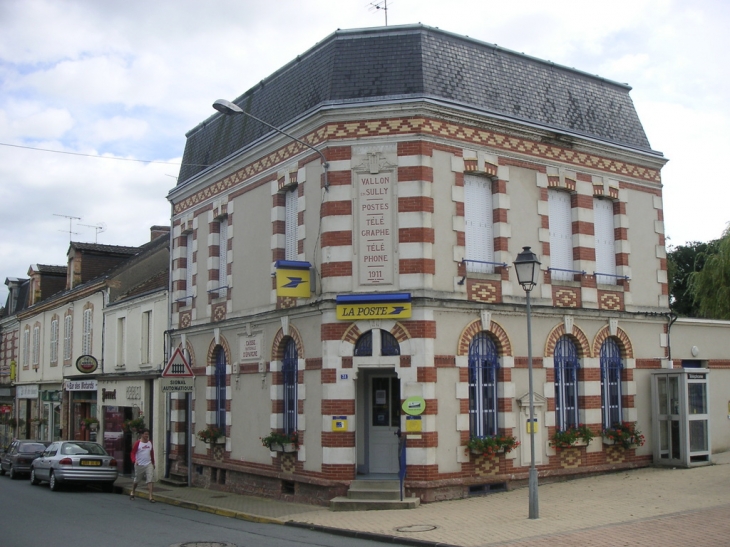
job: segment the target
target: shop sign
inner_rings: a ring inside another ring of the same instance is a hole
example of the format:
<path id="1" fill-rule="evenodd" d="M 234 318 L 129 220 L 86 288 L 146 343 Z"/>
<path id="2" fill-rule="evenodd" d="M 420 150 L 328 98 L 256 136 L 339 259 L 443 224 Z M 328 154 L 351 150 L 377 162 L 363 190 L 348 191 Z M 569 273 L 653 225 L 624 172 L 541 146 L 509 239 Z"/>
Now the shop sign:
<path id="1" fill-rule="evenodd" d="M 17 399 L 34 399 L 38 398 L 39 392 L 38 385 L 17 385 L 16 388 Z"/>
<path id="2" fill-rule="evenodd" d="M 95 372 L 98 367 L 98 362 L 96 358 L 90 355 L 82 355 L 77 359 L 76 363 L 76 367 L 78 371 L 85 374 L 89 374 Z"/>
<path id="3" fill-rule="evenodd" d="M 94 379 L 95 380 L 67 380 L 66 385 L 66 391 L 97 391 L 98 385 L 98 381 Z"/>
<path id="4" fill-rule="evenodd" d="M 400 320 L 410 318 L 412 314 L 411 299 L 410 293 L 388 293 L 376 294 L 363 294 L 341 295 L 336 297 L 336 312 L 338 320 L 350 321 L 364 319 L 385 319 Z"/>
<path id="5" fill-rule="evenodd" d="M 12 406 L 10 405 L 0 405 L 0 413 L 6 414 L 12 412 Z"/>

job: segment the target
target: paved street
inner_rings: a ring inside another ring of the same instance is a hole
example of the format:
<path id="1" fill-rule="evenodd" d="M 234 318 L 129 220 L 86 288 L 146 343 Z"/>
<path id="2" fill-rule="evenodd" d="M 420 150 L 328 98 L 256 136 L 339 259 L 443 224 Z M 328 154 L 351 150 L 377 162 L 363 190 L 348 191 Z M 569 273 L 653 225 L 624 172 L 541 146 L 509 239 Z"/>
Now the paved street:
<path id="1" fill-rule="evenodd" d="M 157 497 L 160 501 L 238 518 L 331 530 L 339 533 L 392 538 L 417 543 L 455 545 L 469 547 L 493 545 L 540 546 L 549 544 L 610 546 L 667 545 L 726 546 L 730 543 L 730 452 L 714 458 L 718 465 L 690 469 L 648 468 L 539 486 L 540 520 L 527 520 L 528 492 L 526 488 L 481 497 L 422 505 L 416 510 L 384 511 L 333 512 L 326 508 L 284 503 L 195 488 L 157 487 Z"/>

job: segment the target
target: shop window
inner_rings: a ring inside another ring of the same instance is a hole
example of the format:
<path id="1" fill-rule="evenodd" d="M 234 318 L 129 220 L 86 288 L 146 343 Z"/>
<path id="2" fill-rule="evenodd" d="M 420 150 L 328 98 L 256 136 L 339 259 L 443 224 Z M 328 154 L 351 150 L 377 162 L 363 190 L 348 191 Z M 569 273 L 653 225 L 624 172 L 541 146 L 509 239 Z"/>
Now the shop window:
<path id="1" fill-rule="evenodd" d="M 622 421 L 622 391 L 621 376 L 623 365 L 621 358 L 619 344 L 612 338 L 608 338 L 603 342 L 600 352 L 602 416 L 603 427 L 608 428 Z"/>
<path id="2" fill-rule="evenodd" d="M 298 379 L 298 353 L 295 341 L 290 337 L 285 345 L 284 357 L 282 365 L 283 385 L 283 402 L 284 406 L 283 413 L 283 428 L 285 434 L 290 434 L 296 432 L 297 428 L 297 407 L 298 393 L 297 389 Z"/>
<path id="3" fill-rule="evenodd" d="M 556 423 L 557 428 L 562 431 L 572 426 L 577 426 L 579 422 L 578 415 L 579 408 L 578 403 L 578 378 L 579 364 L 577 348 L 572 340 L 567 336 L 562 336 L 557 342 L 554 355 L 555 377 L 555 401 Z"/>
<path id="4" fill-rule="evenodd" d="M 469 402 L 470 434 L 474 437 L 495 436 L 498 431 L 498 379 L 499 359 L 496 344 L 489 334 L 485 332 L 480 332 L 473 339 L 469 348 Z"/>

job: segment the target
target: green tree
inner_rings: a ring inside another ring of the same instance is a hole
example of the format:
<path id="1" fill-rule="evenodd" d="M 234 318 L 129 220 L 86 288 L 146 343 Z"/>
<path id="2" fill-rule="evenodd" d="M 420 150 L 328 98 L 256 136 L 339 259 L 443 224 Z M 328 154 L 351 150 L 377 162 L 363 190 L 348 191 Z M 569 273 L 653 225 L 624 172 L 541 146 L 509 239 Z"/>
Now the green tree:
<path id="1" fill-rule="evenodd" d="M 723 234 L 722 238 L 715 242 L 715 252 L 706 255 L 703 267 L 698 271 L 691 273 L 689 277 L 688 289 L 698 307 L 699 316 L 707 318 L 720 319 L 730 319 L 730 227 Z"/>
<path id="2" fill-rule="evenodd" d="M 670 304 L 671 309 L 679 316 L 694 317 L 700 317 L 699 307 L 688 287 L 691 275 L 702 270 L 707 257 L 715 253 L 717 249 L 718 239 L 708 242 L 689 242 L 685 245 L 670 247 L 667 256 L 667 262 L 669 286 Z"/>

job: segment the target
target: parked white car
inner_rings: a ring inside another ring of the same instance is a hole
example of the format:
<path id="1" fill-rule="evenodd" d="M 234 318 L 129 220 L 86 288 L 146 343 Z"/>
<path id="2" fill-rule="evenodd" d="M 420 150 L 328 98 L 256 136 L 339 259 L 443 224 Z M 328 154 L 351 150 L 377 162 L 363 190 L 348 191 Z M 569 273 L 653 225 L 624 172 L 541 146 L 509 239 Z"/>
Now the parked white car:
<path id="1" fill-rule="evenodd" d="M 36 485 L 43 481 L 49 482 L 51 490 L 57 491 L 63 483 L 76 484 L 99 484 L 105 492 L 112 492 L 114 483 L 118 476 L 117 462 L 99 443 L 83 441 L 58 441 L 50 444 L 40 457 L 33 461 L 31 468 L 31 484 Z"/>

